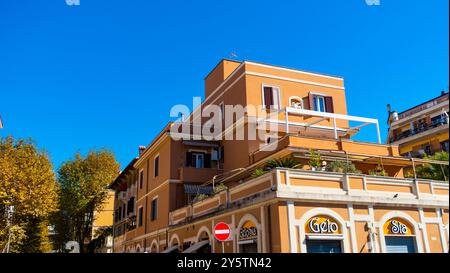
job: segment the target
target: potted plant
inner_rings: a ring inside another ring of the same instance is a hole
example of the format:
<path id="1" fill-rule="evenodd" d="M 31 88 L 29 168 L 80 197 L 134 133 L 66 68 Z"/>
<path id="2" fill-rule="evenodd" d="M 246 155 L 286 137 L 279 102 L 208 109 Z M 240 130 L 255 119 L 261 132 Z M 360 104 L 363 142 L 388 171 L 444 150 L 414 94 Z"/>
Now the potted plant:
<path id="1" fill-rule="evenodd" d="M 338 161 L 334 161 L 330 163 L 325 167 L 325 170 L 331 172 L 348 173 L 352 173 L 356 174 L 361 173 L 361 171 L 357 169 L 355 165 L 354 164 L 350 162 Z"/>
<path id="2" fill-rule="evenodd" d="M 381 165 L 379 163 L 375 169 L 371 170 L 369 170 L 369 174 L 371 175 L 378 176 L 387 176 L 387 173 Z"/>
<path id="3" fill-rule="evenodd" d="M 310 148 L 309 155 L 309 165 L 313 171 L 314 171 L 318 170 L 321 166 L 321 157 L 319 153 L 314 151 L 311 149 Z"/>

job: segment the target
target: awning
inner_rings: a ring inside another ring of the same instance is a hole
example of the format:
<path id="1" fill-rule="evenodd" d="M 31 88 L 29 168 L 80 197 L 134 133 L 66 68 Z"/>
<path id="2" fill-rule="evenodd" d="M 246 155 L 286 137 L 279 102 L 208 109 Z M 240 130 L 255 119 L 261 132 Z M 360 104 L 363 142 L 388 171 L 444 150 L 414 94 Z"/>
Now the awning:
<path id="1" fill-rule="evenodd" d="M 170 253 L 178 249 L 178 245 L 173 245 L 175 246 L 170 247 L 160 253 Z"/>
<path id="2" fill-rule="evenodd" d="M 210 186 L 204 186 L 189 184 L 184 184 L 184 187 L 185 193 L 189 194 L 193 194 L 195 195 L 200 194 L 211 195 L 213 192 L 213 188 Z"/>
<path id="3" fill-rule="evenodd" d="M 200 249 L 202 247 L 210 243 L 209 242 L 208 240 L 203 240 L 205 241 L 201 241 L 192 245 L 184 251 L 182 252 L 185 253 L 193 253 Z"/>

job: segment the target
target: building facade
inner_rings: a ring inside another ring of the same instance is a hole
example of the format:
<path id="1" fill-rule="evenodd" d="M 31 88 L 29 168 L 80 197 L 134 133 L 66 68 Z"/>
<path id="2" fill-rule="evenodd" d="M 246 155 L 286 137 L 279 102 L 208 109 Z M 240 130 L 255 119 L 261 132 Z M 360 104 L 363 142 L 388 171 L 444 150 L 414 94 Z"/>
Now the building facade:
<path id="1" fill-rule="evenodd" d="M 114 252 L 166 252 L 301 253 L 327 252 L 368 253 L 391 252 L 448 252 L 448 181 L 435 181 L 404 177 L 403 169 L 430 162 L 402 157 L 398 145 L 381 143 L 377 119 L 348 116 L 343 78 L 247 61 L 222 60 L 205 78 L 205 99 L 200 107 L 175 122 L 170 122 L 147 147 L 139 147 L 139 157 L 132 160 L 111 185 L 115 191 Z M 200 124 L 208 124 L 207 119 L 195 112 L 217 105 L 222 114 L 222 120 L 207 128 L 223 125 L 224 130 L 216 137 L 208 139 L 196 137 L 196 121 L 201 120 Z M 369 125 L 376 129 L 377 143 L 355 141 L 350 138 L 363 127 Z M 262 117 L 249 110 L 241 119 L 235 116 L 227 124 L 228 107 L 241 105 L 263 112 Z M 231 228 L 231 236 L 225 243 L 214 239 L 214 226 L 222 221 Z M 186 124 L 192 127 L 180 134 L 179 127 Z M 267 164 L 277 159 L 279 165 Z M 241 138 L 236 137 L 240 132 L 244 132 Z M 273 130 L 267 135 L 268 126 Z M 256 139 L 250 132 L 256 132 Z"/>
<path id="2" fill-rule="evenodd" d="M 449 93 L 443 91 L 441 95 L 428 101 L 402 112 L 391 111 L 390 106 L 388 106 L 388 117 L 389 133 L 387 141 L 391 144 L 398 145 L 400 150 L 400 154 L 404 156 L 417 157 L 422 157 L 424 154 L 431 155 L 441 151 L 449 152 Z"/>

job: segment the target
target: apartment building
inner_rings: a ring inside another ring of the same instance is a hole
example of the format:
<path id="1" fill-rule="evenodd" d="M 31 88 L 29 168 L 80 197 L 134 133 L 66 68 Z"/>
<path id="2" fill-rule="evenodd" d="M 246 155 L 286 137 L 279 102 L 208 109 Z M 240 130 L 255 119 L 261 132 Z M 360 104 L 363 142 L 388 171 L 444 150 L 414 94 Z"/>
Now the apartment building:
<path id="1" fill-rule="evenodd" d="M 106 230 L 112 228 L 113 224 L 114 211 L 115 201 L 115 191 L 111 190 L 108 190 L 108 196 L 100 210 L 94 212 L 94 219 L 92 228 L 92 232 L 91 239 L 95 239 Z M 109 235 L 104 238 L 104 241 L 100 248 L 95 251 L 102 253 L 113 253 L 113 235 Z"/>
<path id="2" fill-rule="evenodd" d="M 415 157 L 421 157 L 425 154 L 432 155 L 435 153 L 444 151 L 449 152 L 449 93 L 442 90 L 441 95 L 411 108 L 399 113 L 390 109 L 390 105 L 388 105 L 388 120 L 389 130 L 387 142 L 394 145 L 398 145 L 400 150 L 400 154 L 404 156 Z"/>
<path id="3" fill-rule="evenodd" d="M 348 115 L 344 78 L 254 62 L 223 60 L 205 77 L 205 98 L 201 106 L 188 115 L 167 124 L 148 146 L 139 148 L 139 156 L 131 161 L 111 185 L 116 192 L 114 228 L 114 252 L 135 252 L 166 253 L 170 252 L 285 253 L 341 252 L 354 253 L 407 252 L 448 252 L 448 217 L 449 195 L 448 181 L 438 181 L 404 177 L 403 169 L 431 163 L 444 165 L 449 163 L 402 157 L 397 144 L 381 144 L 377 119 Z M 226 117 L 228 106 L 250 106 L 263 113 L 262 117 L 249 110 L 243 117 L 233 117 L 231 123 L 221 120 L 224 130 L 213 138 L 198 138 L 195 124 L 208 125 L 207 119 L 195 113 L 216 105 Z M 214 225 L 223 221 L 231 227 L 232 233 L 228 241 L 221 243 L 214 238 Z M 363 126 L 371 126 L 378 141 L 374 143 L 351 140 Z M 295 162 L 295 165 L 270 166 L 271 159 Z M 190 125 L 188 132 L 180 133 L 180 125 Z M 241 129 L 244 133 L 242 138 L 236 138 Z M 274 130 L 267 134 L 268 125 Z"/>

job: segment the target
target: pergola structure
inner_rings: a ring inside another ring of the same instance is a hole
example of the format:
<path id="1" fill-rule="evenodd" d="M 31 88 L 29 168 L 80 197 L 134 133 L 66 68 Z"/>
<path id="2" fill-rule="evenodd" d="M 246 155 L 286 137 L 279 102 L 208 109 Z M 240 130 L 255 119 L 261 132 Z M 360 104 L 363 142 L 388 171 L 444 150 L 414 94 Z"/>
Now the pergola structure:
<path id="1" fill-rule="evenodd" d="M 324 130 L 333 130 L 335 139 L 339 139 L 338 131 L 344 131 L 348 135 L 353 135 L 357 133 L 361 128 L 371 124 L 374 124 L 376 127 L 378 144 L 381 144 L 381 138 L 379 126 L 379 121 L 376 119 L 354 116 L 332 113 L 315 111 L 298 108 L 286 107 L 286 108 L 270 113 L 266 118 L 258 119 L 258 125 L 265 122 L 272 123 L 284 124 L 286 133 L 289 133 L 289 126 L 297 126 L 307 128 L 312 128 Z M 292 115 L 307 117 L 318 117 L 314 121 L 307 123 L 303 123 L 293 122 L 289 121 L 289 116 Z M 352 121 L 362 123 L 358 125 L 347 129 L 339 128 L 338 129 L 336 121 L 341 120 Z M 317 124 L 325 120 L 332 120 L 333 124 L 333 127 L 321 126 Z M 273 116 L 281 113 L 285 113 L 285 120 L 272 119 Z"/>

